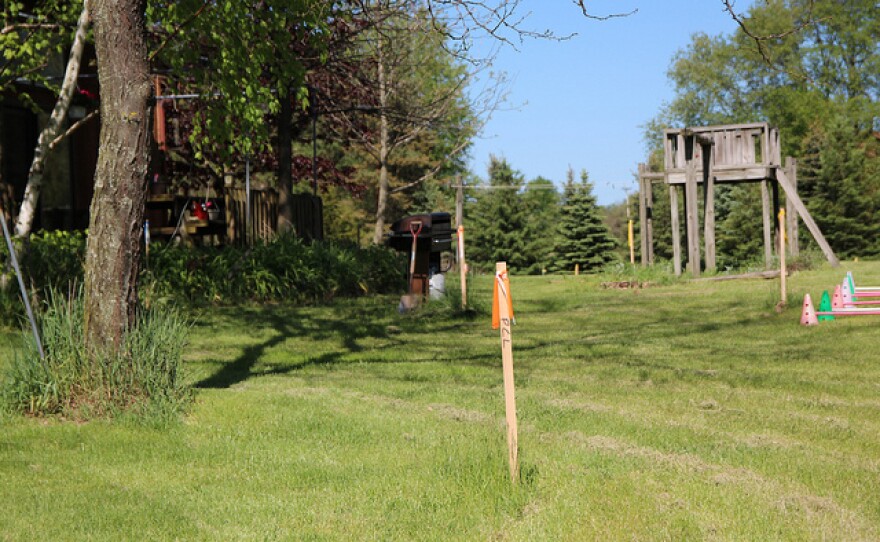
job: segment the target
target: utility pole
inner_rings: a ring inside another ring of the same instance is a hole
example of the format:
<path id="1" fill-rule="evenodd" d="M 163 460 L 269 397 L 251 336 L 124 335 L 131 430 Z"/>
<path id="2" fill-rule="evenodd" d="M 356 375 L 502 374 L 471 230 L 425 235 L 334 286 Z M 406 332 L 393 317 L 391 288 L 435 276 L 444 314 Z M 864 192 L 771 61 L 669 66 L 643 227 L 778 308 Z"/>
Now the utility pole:
<path id="1" fill-rule="evenodd" d="M 456 197 L 456 212 L 456 228 L 463 225 L 463 201 L 464 197 L 463 192 L 463 186 L 462 179 L 460 173 L 456 177 L 456 190 L 457 188 Z"/>

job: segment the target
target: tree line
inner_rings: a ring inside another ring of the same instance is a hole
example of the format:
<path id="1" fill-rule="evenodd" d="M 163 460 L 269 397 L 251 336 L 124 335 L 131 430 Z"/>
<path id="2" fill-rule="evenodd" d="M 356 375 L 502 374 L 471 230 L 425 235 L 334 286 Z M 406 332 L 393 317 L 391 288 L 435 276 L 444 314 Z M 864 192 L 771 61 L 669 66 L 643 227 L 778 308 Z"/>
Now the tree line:
<path id="1" fill-rule="evenodd" d="M 469 200 L 465 213 L 468 254 L 468 259 L 484 270 L 494 269 L 495 261 L 506 261 L 512 272 L 525 274 L 570 273 L 577 269 L 583 272 L 595 272 L 616 258 L 620 243 L 611 234 L 605 222 L 604 212 L 597 203 L 587 172 L 582 170 L 577 181 L 573 170 L 569 169 L 561 195 L 552 181 L 539 177 L 528 182 L 505 159 L 492 156 L 490 160 L 487 181 L 479 183 L 469 191 Z"/>

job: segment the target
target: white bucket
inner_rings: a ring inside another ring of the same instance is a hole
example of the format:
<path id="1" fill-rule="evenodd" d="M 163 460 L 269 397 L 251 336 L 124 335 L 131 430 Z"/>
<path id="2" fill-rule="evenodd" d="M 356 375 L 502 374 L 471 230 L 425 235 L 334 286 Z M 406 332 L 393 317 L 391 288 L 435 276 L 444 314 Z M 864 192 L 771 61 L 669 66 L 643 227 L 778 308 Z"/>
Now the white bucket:
<path id="1" fill-rule="evenodd" d="M 438 273 L 431 276 L 429 282 L 429 298 L 433 300 L 441 299 L 446 295 L 445 286 L 445 275 L 441 273 Z"/>

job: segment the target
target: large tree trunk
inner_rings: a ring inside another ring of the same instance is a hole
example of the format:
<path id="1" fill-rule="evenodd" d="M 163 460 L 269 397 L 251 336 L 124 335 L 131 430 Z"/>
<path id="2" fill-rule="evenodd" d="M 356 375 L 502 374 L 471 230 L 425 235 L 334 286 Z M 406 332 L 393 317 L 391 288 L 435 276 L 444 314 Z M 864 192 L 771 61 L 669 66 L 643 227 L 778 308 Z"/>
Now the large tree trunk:
<path id="1" fill-rule="evenodd" d="M 101 113 L 102 123 L 99 154 L 96 172 L 85 267 L 85 332 L 87 346 L 97 349 L 119 349 L 126 332 L 134 325 L 137 305 L 137 280 L 141 256 L 141 237 L 150 155 L 151 116 L 148 110 L 148 101 L 151 91 L 145 21 L 146 0 L 93 0 L 92 9 L 99 79 L 101 84 Z"/>
<path id="2" fill-rule="evenodd" d="M 58 98 L 47 124 L 40 134 L 29 173 L 23 200 L 15 227 L 15 236 L 21 238 L 26 237 L 30 234 L 36 212 L 37 203 L 41 192 L 45 162 L 47 156 L 51 149 L 50 145 L 58 134 L 67 115 L 76 85 L 90 19 L 89 6 L 89 0 L 84 0 L 83 8 L 79 18 L 73 43 L 71 47 L 65 74 Z"/>

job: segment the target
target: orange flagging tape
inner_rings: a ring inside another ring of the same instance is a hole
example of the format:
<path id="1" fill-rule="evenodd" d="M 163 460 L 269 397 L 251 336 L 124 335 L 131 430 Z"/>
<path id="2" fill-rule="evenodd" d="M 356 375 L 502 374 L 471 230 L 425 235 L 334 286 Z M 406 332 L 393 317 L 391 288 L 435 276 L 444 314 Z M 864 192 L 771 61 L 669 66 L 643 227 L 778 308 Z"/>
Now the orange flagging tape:
<path id="1" fill-rule="evenodd" d="M 498 329 L 500 326 L 499 294 L 501 289 L 501 295 L 505 295 L 508 301 L 509 315 L 512 323 L 514 320 L 514 314 L 510 288 L 509 277 L 507 270 L 500 274 L 496 274 L 493 291 L 492 320 L 492 329 Z"/>

